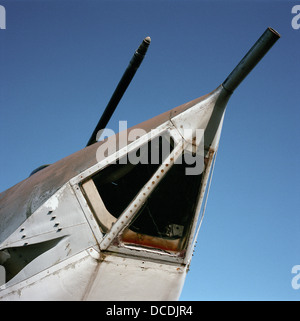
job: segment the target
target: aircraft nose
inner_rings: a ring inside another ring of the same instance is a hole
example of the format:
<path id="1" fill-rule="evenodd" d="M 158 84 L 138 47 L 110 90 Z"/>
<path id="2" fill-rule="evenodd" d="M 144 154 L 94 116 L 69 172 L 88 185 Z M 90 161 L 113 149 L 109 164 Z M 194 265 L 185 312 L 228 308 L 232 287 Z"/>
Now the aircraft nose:
<path id="1" fill-rule="evenodd" d="M 186 149 L 194 152 L 194 147 L 198 147 L 201 143 L 207 151 L 210 148 L 216 149 L 218 144 L 220 131 L 221 131 L 224 113 L 226 106 L 231 94 L 227 91 L 221 85 L 209 94 L 189 103 L 188 108 L 184 111 L 172 117 L 171 121 L 174 126 L 182 137 L 189 145 Z"/>

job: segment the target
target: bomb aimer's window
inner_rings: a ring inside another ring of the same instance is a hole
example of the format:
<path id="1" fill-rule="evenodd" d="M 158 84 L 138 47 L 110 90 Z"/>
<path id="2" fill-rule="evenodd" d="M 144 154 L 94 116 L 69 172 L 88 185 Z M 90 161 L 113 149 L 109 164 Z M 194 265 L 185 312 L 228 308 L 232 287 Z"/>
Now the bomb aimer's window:
<path id="1" fill-rule="evenodd" d="M 189 157 L 182 157 L 181 163 L 175 163 L 156 186 L 129 225 L 118 238 L 119 246 L 133 246 L 164 250 L 170 252 L 180 252 L 185 250 L 198 202 L 202 178 L 202 172 L 198 175 L 186 175 L 187 166 L 194 167 L 193 163 L 189 165 L 184 161 Z M 103 233 L 107 233 L 119 217 L 123 213 L 143 187 L 154 174 L 162 163 L 174 148 L 174 143 L 170 135 L 162 135 L 152 140 L 118 160 L 116 164 L 112 164 L 105 168 L 83 184 L 82 187 Z M 133 163 L 134 158 L 141 160 Z M 191 158 L 191 152 L 185 151 Z M 157 161 L 153 162 L 154 155 Z"/>
<path id="2" fill-rule="evenodd" d="M 112 164 L 105 168 L 82 184 L 82 189 L 98 223 L 103 233 L 108 232 L 113 224 L 155 172 L 161 164 L 174 148 L 174 142 L 171 136 L 164 132 L 163 134 L 152 139 L 152 140 L 117 160 L 116 164 Z"/>

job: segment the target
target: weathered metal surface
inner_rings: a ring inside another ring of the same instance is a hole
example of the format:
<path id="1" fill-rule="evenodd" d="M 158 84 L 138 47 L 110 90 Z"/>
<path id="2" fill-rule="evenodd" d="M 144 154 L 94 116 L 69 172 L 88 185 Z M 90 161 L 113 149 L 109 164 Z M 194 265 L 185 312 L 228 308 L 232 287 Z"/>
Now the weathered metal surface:
<path id="1" fill-rule="evenodd" d="M 34 245 L 42 247 L 44 242 L 60 238 L 58 244 L 51 250 L 46 249 L 44 253 L 35 258 L 35 260 L 26 264 L 21 273 L 17 275 L 5 285 L 8 287 L 22 281 L 39 272 L 89 247 L 93 246 L 97 244 L 89 225 L 85 217 L 70 185 L 67 184 L 50 198 L 21 225 L 2 243 L 0 243 L 0 250 L 6 250 L 13 251 L 17 247 L 26 249 L 29 246 Z"/>
<path id="2" fill-rule="evenodd" d="M 108 301 L 115 300 L 129 301 L 133 300 L 152 301 L 178 300 L 183 286 L 186 273 L 186 267 L 177 265 L 167 265 L 162 262 L 156 262 L 145 260 L 138 260 L 132 257 L 122 257 L 110 255 L 104 257 L 95 274 L 90 287 L 86 294 L 85 300 L 104 300 Z"/>
<path id="3" fill-rule="evenodd" d="M 0 292 L 0 300 L 18 301 L 27 300 L 41 301 L 48 300 L 79 300 L 124 301 L 141 300 L 145 301 L 150 300 L 156 301 L 171 300 L 178 300 L 180 294 L 183 286 L 187 268 L 183 266 L 167 265 L 157 262 L 151 262 L 144 260 L 138 260 L 128 257 L 120 257 L 111 255 L 100 257 L 98 253 L 92 248 L 87 249 L 35 275 L 20 283 Z M 44 290 L 37 291 L 37 287 Z"/>
<path id="4" fill-rule="evenodd" d="M 63 159 L 38 172 L 21 182 L 0 194 L 0 243 L 4 241 L 9 235 L 29 217 L 60 188 L 70 180 L 70 179 L 86 169 L 96 163 L 96 152 L 97 146 L 92 146 Z"/>

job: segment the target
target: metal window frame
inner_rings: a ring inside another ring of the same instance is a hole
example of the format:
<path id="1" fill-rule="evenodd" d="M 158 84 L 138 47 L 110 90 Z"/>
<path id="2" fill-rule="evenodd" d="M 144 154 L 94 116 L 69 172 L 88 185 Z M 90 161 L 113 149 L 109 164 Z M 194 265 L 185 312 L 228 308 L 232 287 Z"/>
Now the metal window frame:
<path id="1" fill-rule="evenodd" d="M 199 219 L 200 211 L 207 184 L 202 184 L 196 212 L 192 222 L 184 255 L 180 252 L 172 253 L 162 250 L 153 248 L 148 248 L 134 244 L 130 245 L 124 244 L 117 246 L 112 243 L 114 239 L 122 234 L 126 227 L 128 227 L 140 208 L 138 205 L 143 203 L 143 198 L 148 198 L 150 194 L 145 193 L 148 189 L 152 192 L 160 181 L 172 167 L 175 161 L 189 144 L 188 142 L 184 141 L 178 130 L 170 120 L 169 120 L 126 146 L 122 148 L 70 180 L 71 185 L 97 241 L 100 251 L 105 251 L 114 252 L 123 255 L 128 255 L 173 263 L 189 264 L 195 242 L 193 232 L 194 234 Z M 105 234 L 101 232 L 100 228 L 80 187 L 82 182 L 90 178 L 114 162 L 137 148 L 141 147 L 152 139 L 162 134 L 163 132 L 167 132 L 173 138 L 175 145 L 173 150 L 162 164 L 158 168 L 154 174 L 137 195 L 133 199 L 125 211 L 120 216 L 111 229 Z M 205 166 L 205 177 L 209 175 L 211 168 L 211 161 L 209 166 Z M 163 169 L 169 169 L 163 171 L 165 172 L 156 179 L 157 173 Z M 168 167 L 165 166 L 168 162 Z M 143 193 L 147 194 L 142 196 Z"/>

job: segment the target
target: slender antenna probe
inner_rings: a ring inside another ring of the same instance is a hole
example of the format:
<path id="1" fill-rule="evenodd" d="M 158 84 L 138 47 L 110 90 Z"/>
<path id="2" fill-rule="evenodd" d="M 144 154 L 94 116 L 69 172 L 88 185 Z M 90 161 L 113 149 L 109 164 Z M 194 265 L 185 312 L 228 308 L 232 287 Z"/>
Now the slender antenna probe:
<path id="1" fill-rule="evenodd" d="M 262 35 L 248 52 L 239 63 L 222 84 L 224 88 L 228 91 L 232 93 L 263 57 L 280 37 L 279 33 L 273 29 L 269 27 L 265 31 Z"/>
<path id="2" fill-rule="evenodd" d="M 131 60 L 130 60 L 129 64 L 117 86 L 109 102 L 91 136 L 86 146 L 89 146 L 97 142 L 97 138 L 99 138 L 98 132 L 106 128 L 107 125 L 117 106 L 130 83 L 144 58 L 151 41 L 151 37 L 146 37 L 142 42 L 138 49 L 135 52 Z"/>

